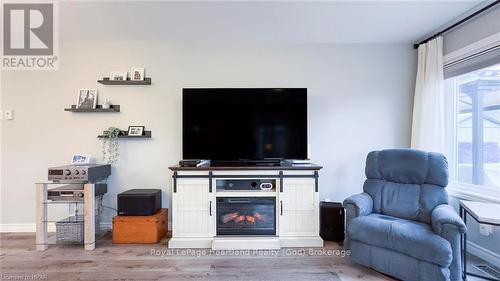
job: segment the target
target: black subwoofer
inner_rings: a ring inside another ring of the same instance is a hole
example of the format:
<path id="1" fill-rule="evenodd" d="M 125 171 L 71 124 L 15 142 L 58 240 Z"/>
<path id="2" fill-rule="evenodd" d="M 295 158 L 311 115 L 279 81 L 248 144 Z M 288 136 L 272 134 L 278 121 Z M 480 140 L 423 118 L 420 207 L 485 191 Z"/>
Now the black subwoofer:
<path id="1" fill-rule="evenodd" d="M 341 203 L 331 202 L 320 202 L 320 235 L 323 240 L 332 241 L 343 242 L 344 238 L 345 218 L 345 212 L 343 207 Z"/>
<path id="2" fill-rule="evenodd" d="M 155 214 L 162 207 L 161 194 L 161 189 L 132 189 L 121 193 L 117 197 L 117 201 L 118 215 L 131 216 L 146 216 Z"/>

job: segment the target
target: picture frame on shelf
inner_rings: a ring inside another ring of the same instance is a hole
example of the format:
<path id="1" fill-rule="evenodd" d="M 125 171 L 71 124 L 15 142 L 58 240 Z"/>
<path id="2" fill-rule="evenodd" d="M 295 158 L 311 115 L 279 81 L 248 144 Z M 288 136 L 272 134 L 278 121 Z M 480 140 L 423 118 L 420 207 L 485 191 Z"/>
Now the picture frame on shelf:
<path id="1" fill-rule="evenodd" d="M 72 155 L 71 164 L 74 165 L 81 165 L 90 164 L 91 162 L 91 156 L 87 154 L 81 154 L 77 153 Z"/>
<path id="2" fill-rule="evenodd" d="M 110 73 L 110 77 L 109 79 L 113 81 L 126 81 L 128 77 L 128 72 L 126 71 L 113 71 Z"/>
<path id="3" fill-rule="evenodd" d="M 81 109 L 95 109 L 96 107 L 98 95 L 97 89 L 80 89 L 78 93 L 78 96 L 76 104 L 76 108 Z"/>
<path id="4" fill-rule="evenodd" d="M 133 81 L 143 81 L 145 76 L 145 69 L 141 67 L 132 67 L 131 70 L 130 80 Z"/>
<path id="5" fill-rule="evenodd" d="M 128 129 L 128 136 L 142 136 L 144 134 L 145 126 L 129 126 Z"/>

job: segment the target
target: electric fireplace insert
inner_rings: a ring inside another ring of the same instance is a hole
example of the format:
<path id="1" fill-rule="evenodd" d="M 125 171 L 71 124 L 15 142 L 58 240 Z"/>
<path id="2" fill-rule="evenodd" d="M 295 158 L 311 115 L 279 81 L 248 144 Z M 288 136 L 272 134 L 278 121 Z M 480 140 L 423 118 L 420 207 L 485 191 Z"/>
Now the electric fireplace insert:
<path id="1" fill-rule="evenodd" d="M 276 197 L 217 197 L 216 203 L 217 209 L 217 235 L 276 235 Z"/>

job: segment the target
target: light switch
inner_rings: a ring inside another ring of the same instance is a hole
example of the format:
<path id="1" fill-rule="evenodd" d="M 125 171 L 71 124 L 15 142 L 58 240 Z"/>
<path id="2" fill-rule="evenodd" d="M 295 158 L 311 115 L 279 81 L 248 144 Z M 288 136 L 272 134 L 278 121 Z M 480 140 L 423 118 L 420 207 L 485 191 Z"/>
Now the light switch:
<path id="1" fill-rule="evenodd" d="M 5 119 L 8 120 L 12 120 L 13 118 L 13 111 L 11 110 L 6 110 L 4 113 Z"/>

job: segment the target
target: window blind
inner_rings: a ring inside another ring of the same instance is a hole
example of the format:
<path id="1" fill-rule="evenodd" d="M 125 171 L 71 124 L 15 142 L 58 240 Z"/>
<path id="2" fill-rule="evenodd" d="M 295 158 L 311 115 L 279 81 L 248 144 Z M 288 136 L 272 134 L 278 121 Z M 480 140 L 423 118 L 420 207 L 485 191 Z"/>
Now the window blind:
<path id="1" fill-rule="evenodd" d="M 496 44 L 476 50 L 475 51 L 455 58 L 448 61 L 445 60 L 444 67 L 444 77 L 445 79 L 460 75 L 496 64 L 500 63 L 500 41 Z"/>

